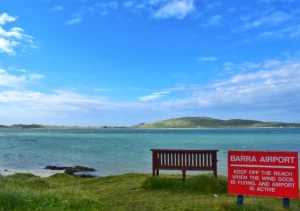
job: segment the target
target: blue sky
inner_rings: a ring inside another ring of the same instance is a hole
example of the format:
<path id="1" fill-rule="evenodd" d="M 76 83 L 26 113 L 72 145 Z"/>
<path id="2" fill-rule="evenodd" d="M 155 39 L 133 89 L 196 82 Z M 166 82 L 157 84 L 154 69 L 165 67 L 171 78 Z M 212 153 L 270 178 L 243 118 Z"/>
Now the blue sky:
<path id="1" fill-rule="evenodd" d="M 1 124 L 23 123 L 28 124 L 35 123 L 55 125 L 132 125 L 142 122 L 151 122 L 168 118 L 188 116 L 206 116 L 223 119 L 238 118 L 272 121 L 300 122 L 300 2 L 296 0 L 213 1 L 203 0 L 137 0 L 133 1 L 59 0 L 11 0 L 1 4 L 0 17 L 0 112 Z"/>

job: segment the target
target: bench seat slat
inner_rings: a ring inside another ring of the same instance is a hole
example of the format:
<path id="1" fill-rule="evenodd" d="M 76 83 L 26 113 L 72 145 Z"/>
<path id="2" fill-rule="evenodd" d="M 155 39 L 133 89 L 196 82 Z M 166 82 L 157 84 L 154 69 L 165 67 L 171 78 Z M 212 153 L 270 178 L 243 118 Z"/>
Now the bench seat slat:
<path id="1" fill-rule="evenodd" d="M 209 171 L 213 170 L 209 167 L 191 167 L 193 166 L 189 167 L 190 166 L 182 167 L 176 167 L 164 166 L 160 166 L 159 169 L 164 170 L 194 170 L 205 171 Z"/>

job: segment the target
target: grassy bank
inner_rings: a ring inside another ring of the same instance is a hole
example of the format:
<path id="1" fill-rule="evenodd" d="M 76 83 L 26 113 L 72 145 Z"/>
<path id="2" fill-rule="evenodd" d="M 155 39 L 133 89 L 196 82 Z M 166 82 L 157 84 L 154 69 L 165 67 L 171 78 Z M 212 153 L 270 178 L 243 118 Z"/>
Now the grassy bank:
<path id="1" fill-rule="evenodd" d="M 89 179 L 77 178 L 63 174 L 57 174 L 47 178 L 42 178 L 28 174 L 18 174 L 6 177 L 0 176 L 0 210 L 90 210 L 135 210 L 139 211 L 144 210 L 228 210 L 268 210 L 272 211 L 279 210 L 283 210 L 281 199 L 247 197 L 244 199 L 245 205 L 241 207 L 236 205 L 236 197 L 227 195 L 227 181 L 225 177 L 219 177 L 217 180 L 210 175 L 192 176 L 188 176 L 185 182 L 179 181 L 180 175 L 162 175 L 158 178 L 154 178 L 149 175 L 141 174 L 130 174 Z M 300 200 L 291 200 L 291 206 L 290 210 L 300 210 Z M 218 194 L 217 198 L 214 194 Z"/>

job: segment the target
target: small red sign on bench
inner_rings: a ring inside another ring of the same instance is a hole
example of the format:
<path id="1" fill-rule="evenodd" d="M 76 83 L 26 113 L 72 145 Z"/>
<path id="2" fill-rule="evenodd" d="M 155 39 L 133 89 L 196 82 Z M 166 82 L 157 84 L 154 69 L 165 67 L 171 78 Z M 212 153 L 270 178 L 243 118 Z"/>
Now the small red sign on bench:
<path id="1" fill-rule="evenodd" d="M 271 152 L 249 151 L 228 151 L 228 193 L 236 195 L 261 196 L 280 198 L 298 198 L 299 193 L 298 180 L 298 152 Z"/>

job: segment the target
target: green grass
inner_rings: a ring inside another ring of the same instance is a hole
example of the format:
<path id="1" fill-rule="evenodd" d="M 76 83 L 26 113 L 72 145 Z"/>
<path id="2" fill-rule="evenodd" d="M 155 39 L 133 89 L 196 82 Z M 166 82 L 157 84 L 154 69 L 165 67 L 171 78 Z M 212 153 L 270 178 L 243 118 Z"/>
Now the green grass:
<path id="1" fill-rule="evenodd" d="M 210 210 L 214 211 L 233 210 L 250 210 L 260 211 L 267 210 L 271 211 L 282 210 L 282 199 L 251 197 L 245 197 L 244 201 L 245 205 L 241 206 L 236 205 L 236 196 L 227 195 L 227 181 L 226 177 L 219 176 L 217 180 L 210 174 L 195 176 L 187 176 L 187 180 L 183 182 L 180 175 L 162 175 L 159 177 L 153 177 L 147 174 L 128 174 L 116 176 L 110 176 L 102 178 L 93 178 L 89 179 L 77 178 L 64 174 L 57 174 L 47 178 L 42 178 L 27 174 L 18 174 L 6 177 L 0 176 L 0 210 L 8 211 L 11 210 L 62 210 L 124 210 L 136 211 L 149 210 Z M 291 208 L 288 210 L 300 210 L 300 200 L 291 200 Z M 214 197 L 215 193 L 219 197 Z"/>

